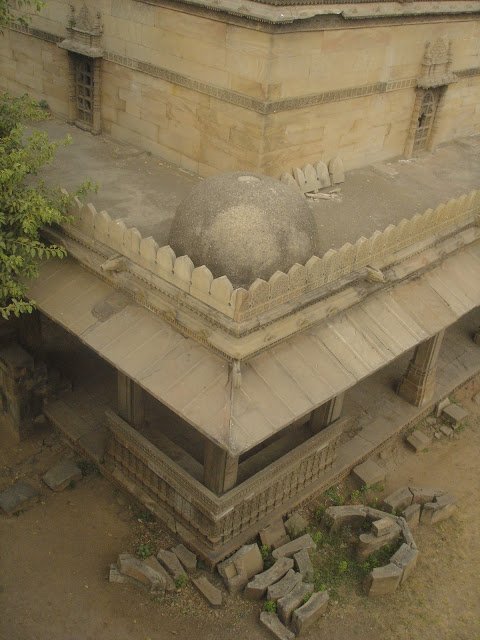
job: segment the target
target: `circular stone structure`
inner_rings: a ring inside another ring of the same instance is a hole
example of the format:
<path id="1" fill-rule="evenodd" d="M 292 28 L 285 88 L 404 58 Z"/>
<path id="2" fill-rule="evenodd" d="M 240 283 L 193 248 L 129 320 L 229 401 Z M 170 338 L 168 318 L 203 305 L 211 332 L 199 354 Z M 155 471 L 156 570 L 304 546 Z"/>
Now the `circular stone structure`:
<path id="1" fill-rule="evenodd" d="M 188 255 L 196 267 L 206 265 L 216 277 L 226 275 L 235 287 L 247 287 L 258 278 L 268 279 L 278 270 L 286 272 L 296 263 L 304 264 L 317 250 L 317 229 L 314 218 L 306 201 L 292 188 L 273 178 L 246 172 L 234 172 L 216 175 L 199 182 L 178 207 L 170 229 L 169 243 L 177 256 Z"/>

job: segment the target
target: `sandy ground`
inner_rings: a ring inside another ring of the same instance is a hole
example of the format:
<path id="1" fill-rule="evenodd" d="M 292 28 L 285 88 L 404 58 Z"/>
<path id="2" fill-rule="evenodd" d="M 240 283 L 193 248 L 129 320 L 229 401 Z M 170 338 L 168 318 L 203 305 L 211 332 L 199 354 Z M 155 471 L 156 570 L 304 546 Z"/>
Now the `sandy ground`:
<path id="1" fill-rule="evenodd" d="M 105 578 L 107 566 L 123 551 L 137 545 L 144 527 L 130 508 L 129 500 L 98 474 L 90 474 L 70 490 L 53 494 L 40 480 L 41 474 L 70 450 L 46 428 L 33 438 L 16 447 L 0 451 L 0 489 L 7 488 L 17 476 L 27 478 L 41 490 L 43 500 L 17 517 L 0 516 L 0 640 L 163 640 L 193 637 L 199 640 L 263 639 L 269 637 L 257 624 L 261 604 L 244 602 L 240 597 L 227 596 L 225 607 L 218 612 L 208 609 L 190 583 L 176 596 L 160 602 L 130 586 L 107 583 Z M 306 635 L 306 639 L 339 640 L 480 640 L 480 547 L 478 543 L 480 524 L 480 406 L 470 399 L 480 391 L 479 377 L 456 394 L 456 400 L 472 412 L 467 425 L 454 440 L 434 440 L 430 451 L 415 455 L 399 441 L 384 458 L 389 469 L 385 494 L 405 483 L 439 487 L 449 490 L 458 498 L 460 506 L 454 518 L 435 526 L 422 525 L 414 532 L 421 554 L 416 573 L 395 595 L 377 600 L 369 600 L 358 592 L 345 601 L 331 603 L 328 614 Z M 174 542 L 170 534 L 160 531 L 157 542 L 166 547 Z"/>

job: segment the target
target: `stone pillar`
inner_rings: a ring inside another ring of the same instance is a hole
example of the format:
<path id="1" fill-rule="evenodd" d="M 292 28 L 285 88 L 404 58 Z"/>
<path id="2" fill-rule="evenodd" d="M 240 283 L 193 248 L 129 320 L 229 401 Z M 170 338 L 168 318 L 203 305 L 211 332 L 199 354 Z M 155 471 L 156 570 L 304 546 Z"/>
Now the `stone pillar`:
<path id="1" fill-rule="evenodd" d="M 218 495 L 221 495 L 236 485 L 238 474 L 238 457 L 233 457 L 214 443 L 209 440 L 205 441 L 204 458 L 204 483 L 207 488 Z"/>
<path id="2" fill-rule="evenodd" d="M 442 341 L 444 334 L 444 330 L 417 346 L 413 357 L 408 366 L 407 370 L 398 387 L 397 392 L 399 395 L 412 404 L 419 407 L 427 403 L 432 399 L 435 387 L 436 379 L 436 364 Z"/>
<path id="3" fill-rule="evenodd" d="M 310 429 L 313 434 L 316 434 L 334 422 L 339 419 L 342 411 L 344 398 L 345 394 L 343 393 L 334 397 L 316 409 L 312 412 L 309 424 Z"/>
<path id="4" fill-rule="evenodd" d="M 41 355 L 43 348 L 43 341 L 42 334 L 41 319 L 39 311 L 35 309 L 30 313 L 22 313 L 16 321 L 16 330 L 18 343 L 30 353 L 36 356 Z"/>
<path id="5" fill-rule="evenodd" d="M 118 414 L 133 427 L 137 427 L 143 424 L 145 415 L 144 414 L 144 393 L 140 386 L 122 372 L 118 371 Z"/>

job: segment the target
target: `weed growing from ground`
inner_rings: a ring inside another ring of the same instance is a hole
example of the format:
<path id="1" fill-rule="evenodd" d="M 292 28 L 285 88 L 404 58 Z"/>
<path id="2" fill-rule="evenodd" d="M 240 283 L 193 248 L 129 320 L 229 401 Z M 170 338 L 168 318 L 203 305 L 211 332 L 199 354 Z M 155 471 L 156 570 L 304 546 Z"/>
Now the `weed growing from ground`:
<path id="1" fill-rule="evenodd" d="M 264 610 L 268 612 L 271 612 L 276 613 L 277 609 L 277 606 L 276 602 L 271 600 L 268 600 L 264 602 Z"/>
<path id="2" fill-rule="evenodd" d="M 181 574 L 175 581 L 175 586 L 177 589 L 181 589 L 188 581 L 188 578 L 186 574 Z"/>
<path id="3" fill-rule="evenodd" d="M 264 564 L 264 568 L 265 570 L 273 566 L 273 565 L 275 561 L 272 555 L 272 549 L 270 545 L 262 545 L 260 549 L 260 551 Z"/>
<path id="4" fill-rule="evenodd" d="M 151 541 L 146 544 L 141 544 L 137 549 L 137 556 L 143 560 L 152 555 L 151 545 Z"/>

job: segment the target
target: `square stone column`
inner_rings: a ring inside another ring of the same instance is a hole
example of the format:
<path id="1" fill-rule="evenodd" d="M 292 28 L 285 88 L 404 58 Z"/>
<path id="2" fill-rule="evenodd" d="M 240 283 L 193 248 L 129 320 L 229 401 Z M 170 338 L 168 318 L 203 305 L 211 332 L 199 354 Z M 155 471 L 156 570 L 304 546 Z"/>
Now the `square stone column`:
<path id="1" fill-rule="evenodd" d="M 444 330 L 420 344 L 416 347 L 414 355 L 408 366 L 407 370 L 400 383 L 396 393 L 412 404 L 419 407 L 425 405 L 432 399 L 435 387 L 436 379 L 436 365 L 444 334 Z"/>
<path id="2" fill-rule="evenodd" d="M 345 394 L 343 393 L 332 398 L 312 412 L 309 424 L 310 429 L 313 434 L 317 433 L 327 427 L 340 418 L 343 406 L 344 398 Z"/>
<path id="3" fill-rule="evenodd" d="M 204 483 L 207 488 L 218 495 L 221 495 L 236 485 L 238 474 L 238 457 L 233 457 L 210 440 L 205 441 L 204 456 Z"/>
<path id="4" fill-rule="evenodd" d="M 144 393 L 141 387 L 130 378 L 118 370 L 118 414 L 133 427 L 138 427 L 143 424 L 145 415 L 144 404 Z"/>

